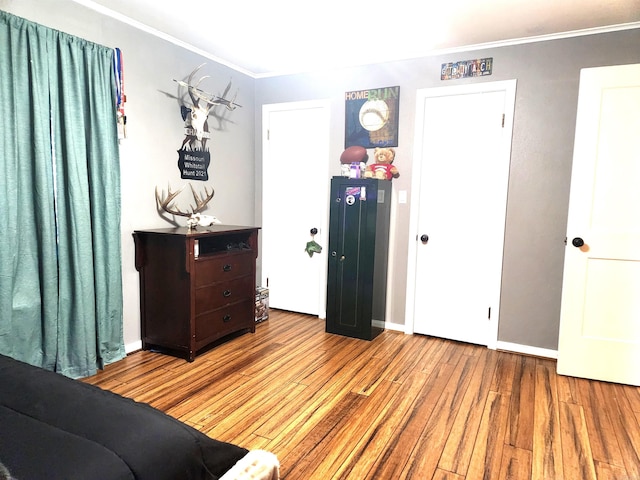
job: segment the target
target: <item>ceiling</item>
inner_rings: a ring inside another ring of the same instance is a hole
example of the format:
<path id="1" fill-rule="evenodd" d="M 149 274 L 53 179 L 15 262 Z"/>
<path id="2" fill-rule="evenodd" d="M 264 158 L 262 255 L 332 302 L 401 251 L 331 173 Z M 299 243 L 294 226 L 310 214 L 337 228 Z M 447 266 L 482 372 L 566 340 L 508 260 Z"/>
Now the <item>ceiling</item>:
<path id="1" fill-rule="evenodd" d="M 159 1 L 155 0 L 72 0 L 78 3 L 167 39 L 253 77 L 259 77 L 428 56 L 437 53 L 472 50 L 482 47 L 631 28 L 640 28 L 640 0 L 448 0 L 441 2 L 426 0 L 327 0 L 309 3 L 299 0 L 233 0 L 229 2 L 202 0 Z"/>

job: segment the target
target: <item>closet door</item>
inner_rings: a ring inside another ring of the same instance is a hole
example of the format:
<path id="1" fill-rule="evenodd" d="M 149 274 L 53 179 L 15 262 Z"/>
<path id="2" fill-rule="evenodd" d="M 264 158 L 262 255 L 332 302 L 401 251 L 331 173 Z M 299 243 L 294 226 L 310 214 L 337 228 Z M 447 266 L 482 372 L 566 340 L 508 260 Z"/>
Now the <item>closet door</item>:
<path id="1" fill-rule="evenodd" d="M 640 188 L 640 168 L 638 160 L 640 145 L 640 64 L 583 69 L 581 73 L 569 207 L 559 337 L 557 370 L 559 374 L 633 385 L 640 385 L 640 265 Z"/>

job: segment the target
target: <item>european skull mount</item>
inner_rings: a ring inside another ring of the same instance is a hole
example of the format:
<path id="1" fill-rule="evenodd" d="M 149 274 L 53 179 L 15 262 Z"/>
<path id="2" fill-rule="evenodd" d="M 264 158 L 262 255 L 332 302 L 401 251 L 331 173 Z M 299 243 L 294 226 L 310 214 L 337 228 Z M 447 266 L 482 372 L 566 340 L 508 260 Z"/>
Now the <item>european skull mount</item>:
<path id="1" fill-rule="evenodd" d="M 204 186 L 204 193 L 199 195 L 190 183 L 189 184 L 194 199 L 196 203 L 195 207 L 190 204 L 191 212 L 184 212 L 175 206 L 174 201 L 179 194 L 183 191 L 186 185 L 184 185 L 173 193 L 169 184 L 166 196 L 164 196 L 164 191 L 158 192 L 157 185 L 155 191 L 156 200 L 159 212 L 163 211 L 172 215 L 188 217 L 187 226 L 189 230 L 194 229 L 197 225 L 204 226 L 210 226 L 214 224 L 221 224 L 220 220 L 214 216 L 204 215 L 200 213 L 214 196 L 214 190 L 209 191 Z"/>
<path id="2" fill-rule="evenodd" d="M 221 96 L 204 91 L 200 87 L 202 81 L 211 77 L 208 75 L 203 76 L 197 80 L 194 79 L 195 74 L 205 65 L 205 62 L 194 69 L 189 75 L 186 82 L 174 79 L 181 87 L 186 88 L 191 102 L 190 106 L 184 105 L 181 106 L 181 112 L 183 119 L 186 123 L 186 136 L 183 142 L 183 148 L 188 144 L 192 149 L 197 148 L 206 149 L 207 140 L 210 135 L 208 121 L 209 116 L 217 106 L 224 106 L 227 110 L 231 111 L 240 105 L 235 102 L 237 91 L 232 98 L 226 98 L 232 86 L 230 81 Z"/>

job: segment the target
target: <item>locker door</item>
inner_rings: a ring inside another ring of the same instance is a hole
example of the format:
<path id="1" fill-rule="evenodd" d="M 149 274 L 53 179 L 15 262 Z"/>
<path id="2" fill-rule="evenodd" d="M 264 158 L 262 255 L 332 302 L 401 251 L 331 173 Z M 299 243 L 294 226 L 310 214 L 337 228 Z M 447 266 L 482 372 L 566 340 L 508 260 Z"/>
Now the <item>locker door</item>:
<path id="1" fill-rule="evenodd" d="M 327 307 L 327 331 L 359 338 L 371 339 L 372 335 L 373 274 L 375 257 L 377 190 L 375 180 L 354 180 L 338 177 L 332 180 L 330 217 Z"/>

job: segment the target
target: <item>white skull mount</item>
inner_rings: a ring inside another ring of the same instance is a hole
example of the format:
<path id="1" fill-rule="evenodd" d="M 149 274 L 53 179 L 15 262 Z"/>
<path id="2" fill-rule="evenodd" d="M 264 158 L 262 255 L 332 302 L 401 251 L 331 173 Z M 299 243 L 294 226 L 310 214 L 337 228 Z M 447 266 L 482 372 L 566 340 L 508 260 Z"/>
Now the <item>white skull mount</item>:
<path id="1" fill-rule="evenodd" d="M 199 225 L 204 227 L 222 223 L 217 217 L 209 215 L 204 215 L 200 213 L 193 213 L 187 221 L 187 225 L 189 229 L 192 229 Z"/>

